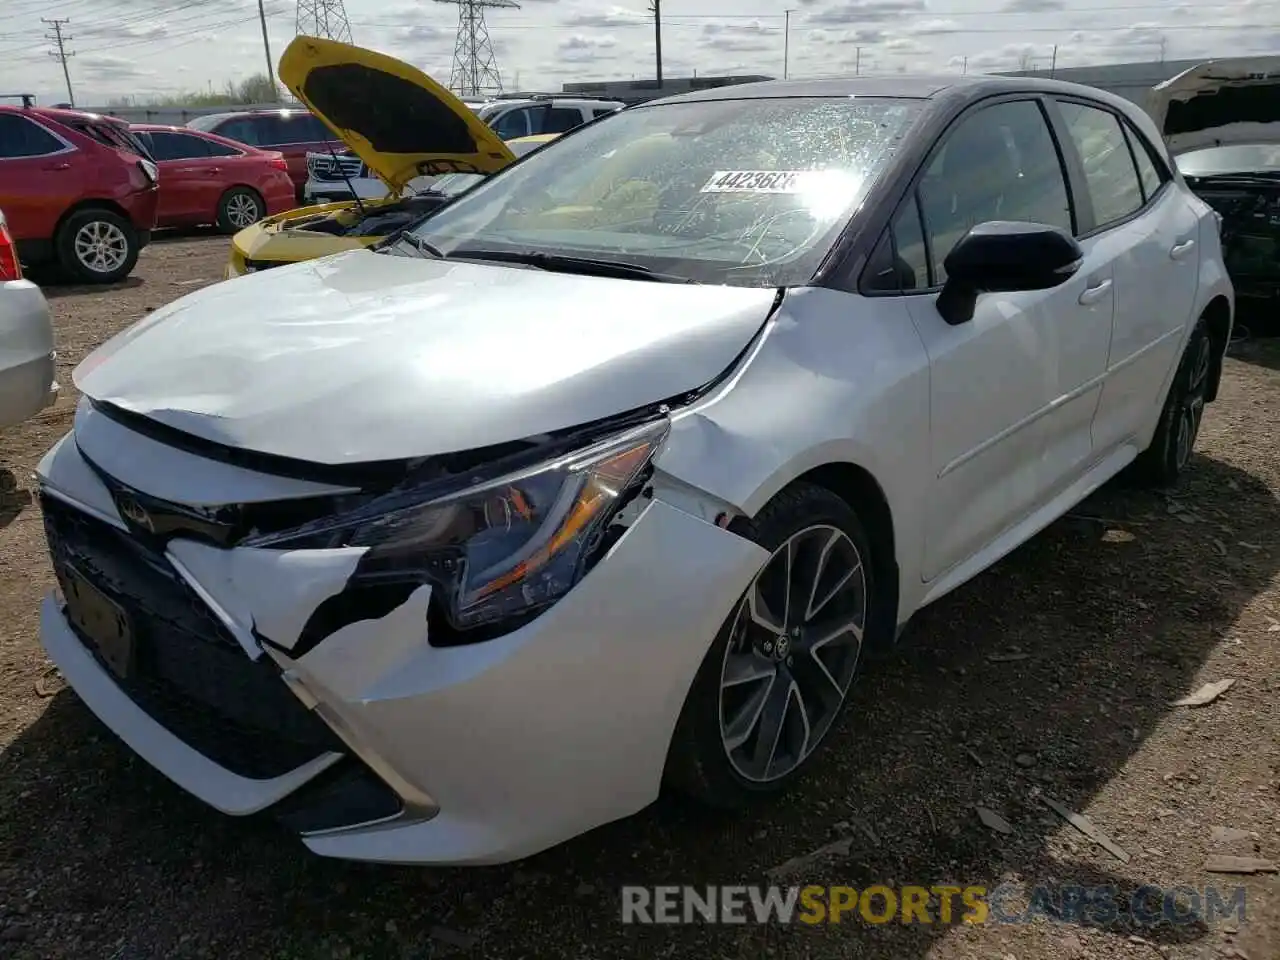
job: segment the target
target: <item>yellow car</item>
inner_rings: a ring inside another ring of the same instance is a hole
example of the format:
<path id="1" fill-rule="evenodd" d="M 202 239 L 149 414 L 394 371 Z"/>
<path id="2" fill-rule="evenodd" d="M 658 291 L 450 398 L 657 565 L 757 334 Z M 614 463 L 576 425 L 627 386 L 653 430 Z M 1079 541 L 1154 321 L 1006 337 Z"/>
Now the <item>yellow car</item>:
<path id="1" fill-rule="evenodd" d="M 461 192 L 559 135 L 547 134 L 504 141 L 462 101 L 419 70 L 392 57 L 331 40 L 300 36 L 287 46 L 278 67 L 279 78 L 318 117 L 325 122 L 390 190 L 384 199 L 333 202 L 295 209 L 261 221 L 233 235 L 227 278 L 262 269 L 299 262 L 373 244 L 403 226 L 436 209 Z"/>

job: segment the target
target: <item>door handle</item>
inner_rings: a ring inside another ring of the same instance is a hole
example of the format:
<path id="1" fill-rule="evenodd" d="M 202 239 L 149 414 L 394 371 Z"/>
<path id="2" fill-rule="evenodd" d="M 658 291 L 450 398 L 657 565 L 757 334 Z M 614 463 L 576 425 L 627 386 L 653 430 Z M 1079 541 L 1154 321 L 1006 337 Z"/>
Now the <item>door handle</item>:
<path id="1" fill-rule="evenodd" d="M 1110 291 L 1113 281 L 1109 278 L 1101 281 L 1095 285 L 1087 287 L 1079 296 L 1078 301 L 1081 305 L 1090 305 L 1095 303 L 1104 297 Z"/>
<path id="2" fill-rule="evenodd" d="M 1181 259 L 1193 250 L 1197 242 L 1193 239 L 1189 239 L 1184 241 L 1177 243 L 1170 249 L 1169 254 L 1172 259 L 1177 260 Z"/>
<path id="3" fill-rule="evenodd" d="M 42 168 L 47 171 L 63 171 L 71 169 L 72 165 L 68 162 L 62 162 L 62 163 L 47 165 Z"/>

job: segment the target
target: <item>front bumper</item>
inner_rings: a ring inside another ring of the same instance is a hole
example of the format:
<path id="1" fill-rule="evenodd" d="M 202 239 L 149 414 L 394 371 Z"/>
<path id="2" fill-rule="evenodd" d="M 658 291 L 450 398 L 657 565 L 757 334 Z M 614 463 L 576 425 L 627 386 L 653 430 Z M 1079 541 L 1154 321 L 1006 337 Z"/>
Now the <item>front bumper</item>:
<path id="1" fill-rule="evenodd" d="M 279 670 L 280 692 L 322 721 L 338 743 L 290 769 L 252 777 L 231 769 L 239 757 L 217 763 L 160 719 L 90 652 L 54 598 L 42 608 L 42 638 L 49 655 L 92 710 L 142 757 L 185 789 L 228 814 L 301 807 L 304 843 L 322 855 L 381 862 L 463 864 L 503 862 L 532 854 L 604 823 L 635 813 L 656 798 L 675 721 L 707 646 L 765 556 L 760 547 L 655 499 L 586 578 L 560 602 L 523 628 L 497 639 L 462 647 L 433 647 L 426 636 L 427 586 L 385 616 L 350 623 L 295 660 L 275 646 L 253 647 L 259 631 L 284 645 L 321 601 L 341 591 L 350 568 L 329 551 L 224 550 L 190 541 L 171 541 L 168 554 L 181 578 L 244 649 L 234 651 L 245 669 Z M 40 464 L 41 483 L 98 523 L 120 522 L 109 494 L 66 440 Z M 333 807 L 313 798 L 325 781 L 344 769 L 370 790 L 369 778 L 398 798 L 398 810 L 358 822 L 336 823 Z M 181 638 L 180 631 L 152 630 L 151 642 L 161 648 Z M 154 451 L 136 450 L 131 458 L 157 467 Z"/>

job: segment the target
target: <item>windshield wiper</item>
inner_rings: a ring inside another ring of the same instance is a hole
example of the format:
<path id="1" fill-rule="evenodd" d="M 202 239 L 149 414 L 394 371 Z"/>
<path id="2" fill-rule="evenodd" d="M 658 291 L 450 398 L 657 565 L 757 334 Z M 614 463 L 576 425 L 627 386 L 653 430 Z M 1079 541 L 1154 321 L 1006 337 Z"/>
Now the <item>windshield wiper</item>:
<path id="1" fill-rule="evenodd" d="M 1259 183 L 1274 184 L 1280 181 L 1280 171 L 1257 171 L 1255 172 L 1240 172 L 1194 175 L 1196 174 L 1186 175 L 1199 182 L 1230 183 Z"/>
<path id="2" fill-rule="evenodd" d="M 451 251 L 450 259 L 469 259 L 524 264 L 548 271 L 627 279 L 636 279 L 657 282 L 692 284 L 698 282 L 688 277 L 660 272 L 636 263 L 606 259 L 547 253 L 539 251 L 511 251 L 464 247 Z"/>
<path id="3" fill-rule="evenodd" d="M 391 242 L 402 242 L 408 245 L 422 256 L 437 259 L 445 259 L 446 255 L 440 250 L 428 241 L 412 232 L 411 227 L 405 227 L 399 235 L 392 237 Z"/>

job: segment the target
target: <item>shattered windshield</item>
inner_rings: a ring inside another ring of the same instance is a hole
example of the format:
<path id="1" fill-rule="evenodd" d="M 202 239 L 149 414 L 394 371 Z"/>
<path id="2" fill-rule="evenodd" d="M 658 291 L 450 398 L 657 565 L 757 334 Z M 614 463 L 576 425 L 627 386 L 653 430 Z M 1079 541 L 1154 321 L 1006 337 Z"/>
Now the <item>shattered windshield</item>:
<path id="1" fill-rule="evenodd" d="M 808 282 L 844 224 L 888 163 L 919 110 L 919 101 L 878 98 L 803 97 L 671 103 L 630 109 L 551 144 L 481 184 L 418 227 L 413 232 L 443 254 L 483 258 L 483 252 L 533 253 L 623 261 L 701 282 L 753 286 L 799 285 Z"/>

